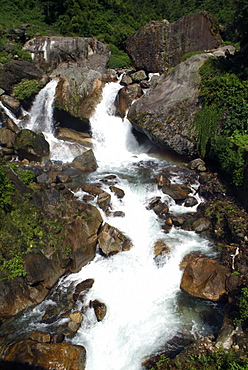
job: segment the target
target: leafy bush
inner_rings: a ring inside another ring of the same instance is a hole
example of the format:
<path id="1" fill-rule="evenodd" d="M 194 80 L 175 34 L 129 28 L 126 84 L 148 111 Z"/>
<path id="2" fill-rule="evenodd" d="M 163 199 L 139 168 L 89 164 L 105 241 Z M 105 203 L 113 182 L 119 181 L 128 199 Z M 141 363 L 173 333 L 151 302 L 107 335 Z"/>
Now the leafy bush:
<path id="1" fill-rule="evenodd" d="M 31 80 L 23 79 L 21 82 L 14 87 L 13 92 L 14 96 L 19 100 L 26 100 L 31 97 L 38 93 L 41 88 L 41 85 L 39 81 L 35 80 Z"/>
<path id="2" fill-rule="evenodd" d="M 122 50 L 118 49 L 115 45 L 111 45 L 111 44 L 108 46 L 111 52 L 111 55 L 108 64 L 108 68 L 114 68 L 112 69 L 121 68 L 127 68 L 131 67 L 131 62 L 128 55 Z"/>
<path id="3" fill-rule="evenodd" d="M 0 168 L 0 209 L 4 211 L 5 212 L 10 210 L 11 208 L 11 199 L 14 191 L 14 187 L 8 177 L 6 176 L 4 168 Z"/>
<path id="4" fill-rule="evenodd" d="M 239 305 L 240 310 L 241 320 L 244 321 L 248 319 L 248 287 L 244 287 L 243 289 L 242 287 L 241 293 Z"/>

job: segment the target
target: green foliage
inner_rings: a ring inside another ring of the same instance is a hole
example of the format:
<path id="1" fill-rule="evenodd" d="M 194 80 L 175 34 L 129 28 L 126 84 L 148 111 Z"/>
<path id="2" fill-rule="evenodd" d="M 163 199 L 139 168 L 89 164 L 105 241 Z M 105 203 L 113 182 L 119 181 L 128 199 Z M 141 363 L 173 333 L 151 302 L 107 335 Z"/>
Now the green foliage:
<path id="1" fill-rule="evenodd" d="M 24 184 L 28 185 L 36 181 L 36 177 L 35 173 L 31 170 L 27 170 L 17 166 L 15 163 L 9 161 L 8 166 L 12 168 L 17 175 L 24 183 Z"/>
<path id="2" fill-rule="evenodd" d="M 108 68 L 114 68 L 112 69 L 121 68 L 127 68 L 131 67 L 131 62 L 127 54 L 122 50 L 118 49 L 115 45 L 111 44 L 110 43 L 109 47 L 111 54 L 108 64 Z"/>
<path id="3" fill-rule="evenodd" d="M 233 350 L 225 351 L 221 349 L 214 348 L 212 351 L 208 351 L 208 353 L 202 353 L 189 355 L 186 357 L 179 354 L 175 359 L 171 360 L 167 358 L 162 354 L 159 359 L 156 363 L 150 370 L 176 370 L 174 369 L 183 370 L 248 370 L 248 360 L 239 358 L 238 357 Z"/>
<path id="4" fill-rule="evenodd" d="M 233 185 L 242 186 L 244 179 L 245 152 L 247 148 L 248 141 L 246 136 L 248 131 L 248 81 L 243 79 L 244 75 L 242 67 L 240 64 L 224 58 L 209 58 L 200 70 L 201 80 L 200 96 L 203 107 L 195 116 L 195 123 L 198 134 L 198 148 L 199 154 L 203 157 L 207 156 L 217 164 L 225 174 L 231 177 Z"/>
<path id="5" fill-rule="evenodd" d="M 182 62 L 186 60 L 195 55 L 203 53 L 200 51 L 198 52 L 191 52 L 184 55 L 181 59 Z"/>
<path id="6" fill-rule="evenodd" d="M 10 210 L 11 208 L 11 199 L 14 191 L 14 187 L 7 176 L 6 175 L 4 168 L 2 168 L 4 167 L 0 168 L 0 210 L 4 211 L 5 212 Z"/>
<path id="7" fill-rule="evenodd" d="M 242 322 L 248 319 L 248 287 L 244 287 L 243 289 L 242 287 L 241 293 L 239 305 L 241 318 Z"/>
<path id="8" fill-rule="evenodd" d="M 196 128 L 199 136 L 198 145 L 198 151 L 201 157 L 205 158 L 207 148 L 207 144 L 214 138 L 217 130 L 219 121 L 222 114 L 222 110 L 218 109 L 214 106 L 209 106 L 211 107 L 205 106 L 207 107 L 204 107 L 196 113 L 195 120 Z"/>
<path id="9" fill-rule="evenodd" d="M 242 147 L 234 144 L 232 138 L 224 136 L 216 136 L 212 141 L 212 145 L 210 157 L 214 161 L 219 163 L 222 171 L 231 176 L 233 184 L 237 186 L 242 186 L 244 179 L 244 167 L 245 161 L 244 157 L 245 151 Z"/>
<path id="10" fill-rule="evenodd" d="M 23 79 L 21 82 L 16 85 L 13 89 L 13 93 L 16 98 L 20 100 L 26 100 L 31 97 L 38 93 L 41 88 L 41 85 L 39 81 L 35 80 L 31 80 Z"/>

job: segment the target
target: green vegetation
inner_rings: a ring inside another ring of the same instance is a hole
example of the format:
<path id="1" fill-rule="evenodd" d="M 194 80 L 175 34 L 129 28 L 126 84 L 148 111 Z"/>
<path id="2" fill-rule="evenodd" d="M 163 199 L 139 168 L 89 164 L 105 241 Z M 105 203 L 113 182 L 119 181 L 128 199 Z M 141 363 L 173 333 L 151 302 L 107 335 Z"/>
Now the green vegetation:
<path id="1" fill-rule="evenodd" d="M 11 279 L 18 276 L 24 276 L 25 272 L 23 266 L 23 258 L 25 254 L 31 251 L 42 251 L 45 247 L 49 247 L 53 249 L 54 253 L 63 252 L 63 223 L 60 219 L 47 220 L 39 208 L 37 208 L 32 200 L 32 190 L 24 195 L 16 188 L 7 175 L 9 166 L 22 181 L 31 188 L 36 178 L 35 174 L 29 170 L 25 170 L 12 163 L 6 164 L 2 161 L 0 169 L 0 262 L 0 280 L 7 279 Z M 68 246 L 64 252 L 69 253 Z"/>
<path id="2" fill-rule="evenodd" d="M 35 80 L 31 80 L 23 79 L 21 82 L 16 85 L 13 89 L 13 93 L 15 97 L 19 100 L 24 100 L 24 101 L 33 96 L 37 94 L 41 88 L 41 85 L 39 81 Z"/>
<path id="3" fill-rule="evenodd" d="M 245 0 L 201 0 L 181 1 L 159 0 L 155 2 L 150 0 L 60 0 L 62 1 L 54 0 L 45 1 L 37 0 L 1 0 L 0 25 L 0 35 L 2 29 L 9 28 L 11 34 L 11 29 L 21 27 L 23 23 L 29 24 L 28 33 L 32 36 L 49 34 L 47 30 L 61 35 L 74 36 L 94 37 L 103 42 L 114 46 L 123 51 L 123 41 L 145 24 L 152 20 L 161 20 L 166 19 L 172 22 L 187 14 L 203 11 L 209 12 L 215 16 L 219 23 L 226 27 L 222 38 L 235 42 L 247 39 L 247 20 L 246 13 L 248 12 Z M 127 64 L 127 56 L 123 54 L 114 52 L 109 66 L 120 66 L 125 67 Z M 22 51 L 17 52 L 19 59 L 28 57 L 26 55 L 19 55 Z M 3 56 L 7 61 L 9 57 L 5 53 Z"/>
<path id="4" fill-rule="evenodd" d="M 206 353 L 193 354 L 187 357 L 184 357 L 179 354 L 175 359 L 171 360 L 163 355 L 164 354 L 160 355 L 160 359 L 156 363 L 150 370 L 214 370 L 248 370 L 248 359 L 240 358 L 237 355 L 233 350 L 225 351 L 221 349 L 214 348 L 210 350 Z"/>
<path id="5" fill-rule="evenodd" d="M 247 147 L 248 119 L 248 91 L 247 70 L 242 66 L 242 62 L 238 60 L 228 60 L 224 58 L 209 58 L 200 70 L 202 80 L 201 85 L 200 96 L 203 107 L 195 116 L 195 122 L 199 136 L 198 147 L 199 154 L 204 158 L 208 158 L 219 166 L 224 173 L 231 177 L 232 183 L 238 187 L 243 185 L 245 166 L 245 156 Z"/>
<path id="6" fill-rule="evenodd" d="M 239 304 L 241 320 L 243 322 L 248 320 L 248 287 L 244 287 L 243 289 L 242 287 L 241 294 Z"/>

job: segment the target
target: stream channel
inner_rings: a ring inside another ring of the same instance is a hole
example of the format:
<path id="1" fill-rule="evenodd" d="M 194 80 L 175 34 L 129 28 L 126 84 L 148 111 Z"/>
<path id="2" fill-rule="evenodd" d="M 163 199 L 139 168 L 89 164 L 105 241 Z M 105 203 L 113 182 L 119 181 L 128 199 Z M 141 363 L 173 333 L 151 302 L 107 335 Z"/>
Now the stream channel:
<path id="1" fill-rule="evenodd" d="M 15 338 L 33 330 L 39 330 L 52 333 L 68 319 L 64 318 L 50 324 L 42 322 L 42 317 L 47 308 L 56 306 L 56 295 L 65 294 L 72 284 L 76 285 L 86 279 L 94 279 L 94 283 L 83 302 L 87 306 L 91 300 L 98 300 L 106 305 L 107 313 L 102 321 L 98 322 L 92 309 L 86 310 L 82 324 L 75 337 L 66 340 L 71 343 L 82 345 L 86 348 L 87 354 L 86 370 L 141 370 L 143 361 L 151 355 L 160 352 L 173 337 L 191 337 L 196 339 L 205 334 L 216 333 L 220 320 L 219 306 L 211 302 L 195 300 L 186 296 L 179 288 L 182 274 L 179 265 L 184 256 L 191 252 L 199 251 L 210 258 L 215 255 L 213 243 L 192 231 L 187 231 L 173 226 L 167 234 L 161 227 L 163 221 L 151 210 L 146 207 L 151 198 L 158 196 L 169 205 L 170 213 L 176 216 L 196 211 L 197 205 L 191 208 L 176 204 L 173 199 L 159 190 L 154 178 L 166 168 L 170 168 L 171 181 L 181 184 L 184 180 L 179 168 L 185 168 L 185 164 L 156 149 L 147 140 L 140 145 L 133 133 L 130 122 L 114 116 L 113 104 L 118 90 L 123 86 L 112 82 L 105 85 L 102 99 L 90 121 L 93 135 L 93 149 L 98 165 L 97 170 L 86 177 L 86 183 L 96 183 L 110 175 L 115 175 L 115 185 L 126 192 L 122 200 L 111 194 L 112 210 L 122 211 L 126 217 L 107 216 L 100 210 L 104 221 L 117 228 L 132 241 L 133 247 L 128 251 L 124 251 L 107 258 L 97 252 L 96 257 L 79 272 L 62 277 L 47 299 L 35 308 L 25 311 L 16 322 Z M 29 113 L 31 118 L 24 127 L 37 131 L 42 131 L 50 145 L 52 161 L 71 162 L 74 157 L 82 153 L 83 149 L 80 145 L 58 140 L 53 135 L 53 109 L 52 105 L 57 82 L 53 80 L 39 93 Z M 154 259 L 154 244 L 158 241 L 162 241 L 170 251 Z M 192 184 L 192 193 L 197 199 L 199 204 L 202 200 L 197 194 L 198 182 Z M 78 199 L 83 199 L 84 192 L 79 187 L 75 194 Z M 103 183 L 103 188 L 109 193 L 109 187 Z M 79 303 L 78 309 L 83 310 Z"/>

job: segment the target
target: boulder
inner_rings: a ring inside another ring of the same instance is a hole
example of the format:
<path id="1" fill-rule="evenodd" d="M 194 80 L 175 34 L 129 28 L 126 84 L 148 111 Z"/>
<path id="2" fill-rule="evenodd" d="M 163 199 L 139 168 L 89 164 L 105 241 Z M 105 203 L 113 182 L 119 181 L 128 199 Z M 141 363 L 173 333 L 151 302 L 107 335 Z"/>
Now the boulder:
<path id="1" fill-rule="evenodd" d="M 206 258 L 197 258 L 192 261 L 188 263 L 184 271 L 181 282 L 180 288 L 192 297 L 204 299 L 214 301 L 225 301 L 227 295 L 226 286 L 226 280 L 228 276 L 229 270 L 225 267 L 221 265 L 217 260 L 213 260 Z"/>
<path id="2" fill-rule="evenodd" d="M 94 301 L 90 301 L 90 308 L 93 308 L 97 319 L 97 321 L 102 321 L 106 315 L 107 311 L 107 309 L 106 305 L 98 300 L 92 300 Z"/>
<path id="3" fill-rule="evenodd" d="M 121 199 L 125 196 L 125 192 L 121 189 L 115 186 L 110 186 L 111 193 L 112 191 L 117 197 L 117 198 Z"/>
<path id="4" fill-rule="evenodd" d="M 97 203 L 100 208 L 105 212 L 106 212 L 110 204 L 111 196 L 111 195 L 104 191 L 103 191 L 98 195 L 97 199 Z"/>
<path id="5" fill-rule="evenodd" d="M 45 139 L 44 135 L 41 133 L 36 133 L 32 131 L 27 129 L 23 129 L 17 133 L 16 138 L 14 143 L 14 147 L 17 151 L 21 159 L 25 158 L 31 161 L 40 161 L 44 158 L 49 156 L 50 151 L 49 144 Z"/>
<path id="6" fill-rule="evenodd" d="M 197 154 L 196 144 L 198 136 L 196 128 L 194 125 L 194 115 L 200 109 L 198 98 L 200 79 L 199 69 L 212 54 L 206 53 L 196 55 L 177 65 L 174 69 L 168 76 L 164 75 L 161 76 L 156 86 L 131 105 L 127 117 L 129 120 L 138 131 L 142 132 L 148 136 L 150 140 L 163 149 L 170 149 L 181 155 L 191 158 Z"/>
<path id="7" fill-rule="evenodd" d="M 34 341 L 36 341 L 42 343 L 49 343 L 51 341 L 51 337 L 50 334 L 42 332 L 42 331 L 35 330 L 30 333 L 29 338 L 33 340 Z"/>
<path id="8" fill-rule="evenodd" d="M 128 109 L 129 109 L 133 101 L 134 100 L 142 96 L 142 92 L 141 88 L 139 84 L 131 84 L 120 89 L 116 97 L 114 105 L 115 105 L 116 111 L 116 115 L 122 117 L 120 118 L 124 118 Z"/>
<path id="9" fill-rule="evenodd" d="M 20 101 L 11 96 L 5 94 L 1 96 L 1 102 L 9 109 L 14 113 L 17 113 L 20 108 Z"/>
<path id="10" fill-rule="evenodd" d="M 78 156 L 71 162 L 71 166 L 83 172 L 94 172 L 97 168 L 97 163 L 93 152 L 92 149 L 89 149 L 82 154 Z"/>
<path id="11" fill-rule="evenodd" d="M 218 23 L 213 16 L 204 12 L 197 13 L 188 15 L 170 24 L 167 20 L 159 21 L 153 21 L 147 24 L 134 34 L 129 37 L 125 42 L 125 46 L 126 50 L 129 55 L 132 62 L 136 69 L 143 69 L 147 72 L 164 72 L 180 63 L 182 56 L 190 52 L 203 51 L 216 48 L 221 44 L 222 40 L 219 31 Z"/>
<path id="12" fill-rule="evenodd" d="M 94 279 L 87 279 L 83 281 L 82 282 L 77 284 L 75 288 L 74 294 L 73 295 L 73 300 L 75 301 L 80 300 L 84 299 L 83 298 L 93 285 L 94 283 Z"/>
<path id="13" fill-rule="evenodd" d="M 84 68 L 75 67 L 71 68 L 55 70 L 53 75 L 60 78 L 56 89 L 55 102 L 55 115 L 64 126 L 66 124 L 63 119 L 63 112 L 66 112 L 75 117 L 86 119 L 89 119 L 92 115 L 95 109 L 96 105 L 100 102 L 102 95 L 103 82 L 101 73 L 95 70 L 91 70 Z M 69 126 L 68 122 L 66 127 L 73 128 Z"/>
<path id="14" fill-rule="evenodd" d="M 40 343 L 36 341 L 28 340 L 25 340 L 5 346 L 1 364 L 1 369 L 4 370 L 10 369 L 10 364 L 12 363 L 18 364 L 20 369 L 23 368 L 36 368 L 43 369 L 84 370 L 86 362 L 86 349 L 82 346 L 76 346 L 65 343 Z"/>
<path id="15" fill-rule="evenodd" d="M 107 223 L 105 223 L 102 228 L 99 234 L 98 239 L 98 243 L 99 247 L 103 253 L 107 256 L 110 256 L 114 254 L 118 253 L 122 250 L 128 250 L 126 246 L 130 247 L 131 242 L 116 228 L 112 226 Z"/>
<path id="16" fill-rule="evenodd" d="M 170 196 L 176 201 L 182 201 L 186 199 L 191 191 L 191 190 L 188 186 L 184 185 L 176 184 L 168 184 L 170 185 L 164 184 L 162 187 L 162 192 Z"/>
<path id="17" fill-rule="evenodd" d="M 12 91 L 13 86 L 18 83 L 23 79 L 27 79 L 30 80 L 40 78 L 42 77 L 42 73 L 33 63 L 25 61 L 10 61 L 4 65 L 2 69 L 0 67 L 0 87 L 6 91 L 6 93 L 11 93 Z"/>
<path id="18" fill-rule="evenodd" d="M 110 56 L 110 51 L 107 45 L 93 38 L 77 37 L 72 37 L 53 36 L 49 37 L 34 38 L 25 43 L 23 49 L 27 51 L 31 54 L 34 63 L 41 68 L 50 71 L 54 70 L 60 63 L 64 62 L 69 63 L 67 62 L 77 63 L 79 67 L 87 67 L 90 69 L 100 70 L 102 72 L 106 70 L 106 66 Z"/>

